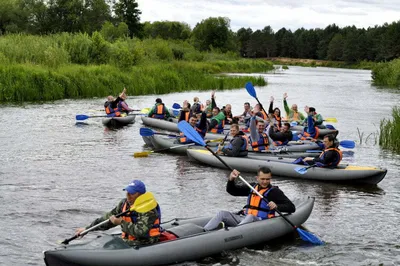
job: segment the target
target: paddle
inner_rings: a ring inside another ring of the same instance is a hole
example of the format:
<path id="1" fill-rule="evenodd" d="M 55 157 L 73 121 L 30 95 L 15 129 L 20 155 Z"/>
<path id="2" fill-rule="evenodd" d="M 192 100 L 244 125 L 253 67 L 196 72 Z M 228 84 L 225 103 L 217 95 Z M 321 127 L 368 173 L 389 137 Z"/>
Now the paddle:
<path id="1" fill-rule="evenodd" d="M 89 118 L 103 117 L 107 117 L 107 115 L 93 115 L 89 116 L 87 115 L 79 114 L 77 115 L 76 116 L 76 120 L 85 120 Z M 131 115 L 147 115 L 147 112 L 148 114 L 150 108 L 144 108 L 140 110 L 142 112 L 140 113 L 134 113 L 136 114 L 132 113 L 128 114 L 128 116 Z"/>
<path id="2" fill-rule="evenodd" d="M 182 144 L 175 146 L 174 146 L 167 148 L 156 150 L 148 151 L 138 152 L 134 153 L 133 157 L 137 158 L 140 157 L 147 157 L 152 153 L 166 151 L 173 149 L 182 147 L 186 147 L 195 145 L 195 143 L 191 143 L 187 144 Z"/>
<path id="3" fill-rule="evenodd" d="M 140 135 L 146 137 L 152 136 L 156 134 L 159 135 L 163 135 L 171 137 L 179 137 L 179 135 L 174 134 L 170 134 L 166 133 L 156 132 L 152 130 L 149 128 L 140 128 Z"/>
<path id="4" fill-rule="evenodd" d="M 262 109 L 265 113 L 266 115 L 267 113 L 263 107 L 263 106 L 258 99 L 257 96 L 255 89 L 252 83 L 253 82 L 247 82 L 245 86 L 245 87 L 247 91 L 250 95 L 251 96 L 256 99 L 258 103 Z"/>
<path id="5" fill-rule="evenodd" d="M 181 109 L 182 108 L 180 104 L 176 103 L 174 103 L 172 107 L 174 109 Z"/>
<path id="6" fill-rule="evenodd" d="M 315 167 L 317 165 L 313 164 L 315 165 L 312 165 L 304 167 L 296 167 L 295 170 L 297 172 L 300 174 L 305 174 L 309 168 Z"/>
<path id="7" fill-rule="evenodd" d="M 133 205 L 127 210 L 116 215 L 114 216 L 118 218 L 132 211 L 135 211 L 140 213 L 144 213 L 149 211 L 153 209 L 157 206 L 157 203 L 155 199 L 153 194 L 150 192 L 146 192 L 138 197 L 135 201 Z M 79 237 L 83 236 L 89 232 L 109 222 L 109 219 L 106 220 L 85 230 L 78 235 L 74 235 L 74 236 L 61 242 L 61 244 L 67 245 L 70 242 L 75 239 Z"/>
<path id="8" fill-rule="evenodd" d="M 229 169 L 233 172 L 233 170 L 226 162 L 222 160 L 222 158 L 213 151 L 207 145 L 201 137 L 190 125 L 190 124 L 185 121 L 178 122 L 178 127 L 185 135 L 198 144 L 206 148 L 224 165 Z M 322 245 L 324 243 L 320 239 L 311 233 L 300 229 L 284 216 L 282 214 L 278 209 L 274 210 L 286 221 L 295 229 L 296 229 L 300 236 L 304 241 L 308 241 L 314 244 Z M 268 202 L 262 195 L 245 180 L 239 175 L 240 180 L 248 186 L 252 190 L 261 198 L 265 201 Z"/>

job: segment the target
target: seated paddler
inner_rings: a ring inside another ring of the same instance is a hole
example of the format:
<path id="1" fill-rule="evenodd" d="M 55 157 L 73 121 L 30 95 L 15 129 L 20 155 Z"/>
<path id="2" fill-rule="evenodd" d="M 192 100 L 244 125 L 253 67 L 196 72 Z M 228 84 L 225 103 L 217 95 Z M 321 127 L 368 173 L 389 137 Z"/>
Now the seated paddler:
<path id="1" fill-rule="evenodd" d="M 189 122 L 189 123 L 203 139 L 204 139 L 207 132 L 207 116 L 205 112 L 201 112 L 197 114 L 190 117 Z M 181 132 L 179 137 L 177 139 L 176 143 L 185 144 L 193 143 L 195 142 L 188 138 Z M 200 119 L 197 118 L 200 117 Z"/>
<path id="2" fill-rule="evenodd" d="M 155 104 L 148 114 L 148 118 L 149 117 L 160 119 L 167 119 L 171 116 L 168 110 L 165 106 L 161 99 L 162 98 L 157 98 Z"/>
<path id="3" fill-rule="evenodd" d="M 146 193 L 146 188 L 144 183 L 139 180 L 133 180 L 122 190 L 126 191 L 126 198 L 122 199 L 113 209 L 102 216 L 94 220 L 91 224 L 84 228 L 80 228 L 76 229 L 75 235 L 80 236 L 83 231 L 100 223 L 108 220 L 108 222 L 92 230 L 107 230 L 119 225 L 122 231 L 121 238 L 127 243 L 132 246 L 155 243 L 159 240 L 160 232 L 160 227 L 161 213 L 159 205 L 151 193 Z M 117 218 L 117 214 L 119 214 L 128 211 L 124 216 Z"/>
<path id="4" fill-rule="evenodd" d="M 248 155 L 248 138 L 243 132 L 239 130 L 239 126 L 236 124 L 232 124 L 230 130 L 230 134 L 233 138 L 231 139 L 229 144 L 226 146 L 219 145 L 218 148 L 217 153 L 221 153 L 227 156 L 232 157 L 244 157 Z"/>

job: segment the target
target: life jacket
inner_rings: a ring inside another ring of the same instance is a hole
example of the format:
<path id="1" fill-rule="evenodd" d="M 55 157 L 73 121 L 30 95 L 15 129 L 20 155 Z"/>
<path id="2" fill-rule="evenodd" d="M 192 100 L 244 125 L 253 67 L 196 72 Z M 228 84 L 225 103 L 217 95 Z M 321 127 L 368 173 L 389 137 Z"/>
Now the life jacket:
<path id="1" fill-rule="evenodd" d="M 259 133 L 259 137 L 258 141 L 254 142 L 251 142 L 251 146 L 253 150 L 253 151 L 257 151 L 268 150 L 269 148 L 269 138 L 267 134 L 265 133 Z"/>
<path id="2" fill-rule="evenodd" d="M 149 231 L 147 237 L 155 237 L 160 236 L 161 229 L 160 224 L 161 214 L 160 209 L 158 204 L 157 207 L 157 211 L 159 215 L 152 227 Z M 138 213 L 134 211 L 128 213 L 128 216 L 122 216 L 122 219 L 127 222 L 136 223 L 137 223 L 137 221 Z M 125 232 L 122 232 L 121 238 L 123 239 L 127 239 L 133 241 L 137 239 L 133 236 Z M 125 212 L 128 208 L 128 203 L 126 200 L 122 208 L 122 212 Z"/>
<path id="3" fill-rule="evenodd" d="M 227 149 L 231 149 L 231 151 L 233 147 L 231 143 L 232 143 L 232 142 L 235 138 L 239 137 L 243 139 L 243 145 L 242 145 L 240 150 L 241 152 L 244 151 L 248 151 L 248 145 L 249 141 L 247 136 L 245 135 L 237 135 L 239 136 L 235 136 L 226 147 Z"/>
<path id="4" fill-rule="evenodd" d="M 193 143 L 193 141 L 189 139 L 181 132 L 180 135 L 179 142 L 183 144 L 184 143 Z M 204 130 L 201 130 L 196 127 L 193 128 L 202 136 L 203 140 L 205 136 L 205 134 L 203 135 Z"/>
<path id="5" fill-rule="evenodd" d="M 316 139 L 318 138 L 320 131 L 318 127 L 315 127 L 315 133 L 313 134 L 308 133 L 306 130 L 303 131 L 302 136 L 300 139 L 303 140 L 307 140 L 307 138 L 312 137 L 310 138 Z"/>
<path id="6" fill-rule="evenodd" d="M 117 106 L 117 108 L 112 108 L 111 103 L 112 102 L 107 102 L 104 104 L 105 110 L 105 111 L 108 117 L 117 117 L 121 116 L 121 114 Z"/>
<path id="7" fill-rule="evenodd" d="M 272 189 L 276 188 L 276 186 L 272 186 L 269 188 L 263 188 L 259 190 L 259 185 L 257 184 L 253 187 L 263 196 L 264 200 L 255 193 L 253 192 L 248 196 L 247 205 L 245 206 L 246 210 L 245 209 L 245 214 L 249 214 L 253 215 L 262 219 L 267 219 L 275 217 L 275 211 L 271 210 L 270 209 L 266 200 L 269 193 Z"/>
<path id="8" fill-rule="evenodd" d="M 210 130 L 211 133 L 217 133 L 219 134 L 224 132 L 225 120 L 222 120 L 222 121 L 215 126 L 215 127 Z"/>
<path id="9" fill-rule="evenodd" d="M 342 159 L 342 153 L 339 149 L 335 148 L 329 148 L 327 149 L 326 149 L 321 153 L 319 157 L 320 159 L 324 159 L 325 153 L 330 150 L 336 151 L 338 154 L 339 155 L 337 160 L 328 164 L 323 164 L 318 162 L 316 163 L 318 167 L 335 167 L 339 164 Z"/>
<path id="10" fill-rule="evenodd" d="M 266 113 L 264 112 L 266 111 L 261 110 L 260 112 L 256 113 L 256 116 L 260 117 L 264 120 L 267 120 L 267 116 L 268 117 Z"/>
<path id="11" fill-rule="evenodd" d="M 185 119 L 184 117 L 185 121 L 189 122 L 190 116 L 190 111 L 186 111 L 184 115 L 185 115 Z"/>
<path id="12" fill-rule="evenodd" d="M 296 112 L 292 111 L 289 115 L 287 120 L 292 121 L 299 121 L 300 119 L 300 117 L 299 112 Z"/>
<path id="13" fill-rule="evenodd" d="M 164 119 L 165 117 L 165 113 L 166 115 L 164 104 L 156 104 L 155 109 L 155 111 L 153 115 L 151 116 L 154 118 L 160 119 Z"/>
<path id="14" fill-rule="evenodd" d="M 276 116 L 274 113 L 274 116 L 276 123 L 275 123 L 277 127 L 278 130 L 280 130 L 281 126 L 281 117 L 280 116 Z"/>

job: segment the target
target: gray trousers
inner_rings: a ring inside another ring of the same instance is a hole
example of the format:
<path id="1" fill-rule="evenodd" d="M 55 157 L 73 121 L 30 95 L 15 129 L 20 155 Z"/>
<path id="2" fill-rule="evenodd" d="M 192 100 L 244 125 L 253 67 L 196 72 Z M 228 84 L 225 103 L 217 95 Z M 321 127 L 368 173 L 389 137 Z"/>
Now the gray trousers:
<path id="1" fill-rule="evenodd" d="M 216 216 L 211 219 L 204 227 L 205 232 L 206 231 L 210 231 L 214 229 L 218 226 L 220 222 L 224 222 L 226 226 L 230 226 L 230 227 L 261 220 L 262 219 L 253 215 L 245 215 L 247 216 L 240 215 L 226 211 L 219 211 Z"/>

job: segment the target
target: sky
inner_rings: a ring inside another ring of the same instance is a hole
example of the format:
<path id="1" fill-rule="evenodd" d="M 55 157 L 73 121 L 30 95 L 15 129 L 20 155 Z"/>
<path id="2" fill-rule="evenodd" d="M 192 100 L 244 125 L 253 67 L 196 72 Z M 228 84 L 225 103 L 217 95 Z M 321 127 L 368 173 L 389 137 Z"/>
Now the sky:
<path id="1" fill-rule="evenodd" d="M 284 27 L 293 31 L 302 27 L 306 29 L 317 28 L 324 28 L 329 25 L 334 23 L 340 27 L 350 26 L 354 25 L 358 28 L 366 28 L 384 24 L 385 22 L 390 23 L 400 20 L 400 0 L 309 0 L 307 1 L 297 0 L 198 0 L 137 0 L 140 9 L 142 13 L 141 18 L 141 22 L 150 21 L 176 21 L 185 22 L 193 28 L 196 24 L 207 18 L 220 16 L 229 18 L 231 22 L 231 28 L 234 32 L 243 27 L 252 29 L 253 30 L 262 29 L 266 26 L 270 25 L 275 32 Z"/>

